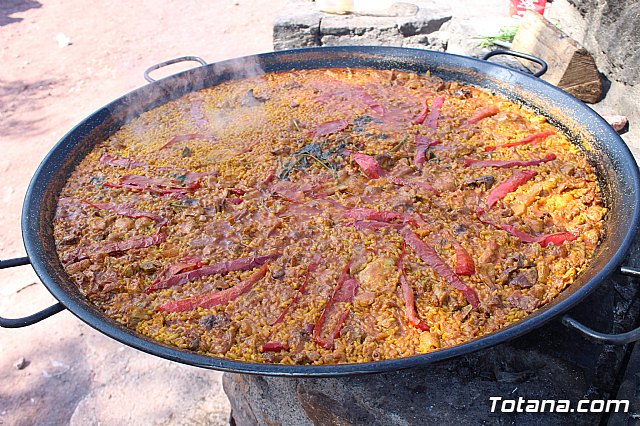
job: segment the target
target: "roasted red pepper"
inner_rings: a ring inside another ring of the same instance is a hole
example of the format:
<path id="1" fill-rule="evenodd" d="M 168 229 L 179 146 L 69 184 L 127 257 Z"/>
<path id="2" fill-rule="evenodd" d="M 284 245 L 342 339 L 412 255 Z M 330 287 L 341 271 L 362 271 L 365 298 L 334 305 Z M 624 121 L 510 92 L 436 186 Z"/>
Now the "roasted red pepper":
<path id="1" fill-rule="evenodd" d="M 307 284 L 308 284 L 310 278 L 310 274 L 316 271 L 319 265 L 320 256 L 316 256 L 315 261 L 309 264 L 305 278 L 304 282 L 299 288 L 291 302 L 280 315 L 272 325 L 275 325 L 283 321 L 291 306 L 295 304 L 300 297 L 305 293 Z"/>
<path id="2" fill-rule="evenodd" d="M 198 257 L 188 257 L 180 258 L 179 263 L 177 263 L 169 266 L 159 273 L 156 279 L 153 284 L 156 284 L 161 281 L 165 280 L 178 274 L 185 271 L 189 271 L 202 268 L 203 266 L 201 259 Z"/>
<path id="3" fill-rule="evenodd" d="M 475 273 L 475 265 L 473 259 L 469 254 L 465 248 L 457 241 L 457 239 L 447 231 L 445 233 L 448 239 L 451 243 L 455 250 L 455 263 L 454 272 L 459 275 L 470 276 Z"/>
<path id="4" fill-rule="evenodd" d="M 439 195 L 440 193 L 439 191 L 427 182 L 422 182 L 413 180 L 409 180 L 401 178 L 394 176 L 389 177 L 389 181 L 394 184 L 401 186 L 406 186 L 418 189 L 424 190 L 434 195 Z"/>
<path id="5" fill-rule="evenodd" d="M 482 217 L 484 212 L 482 210 L 478 210 L 476 214 L 480 221 L 494 227 L 505 231 L 511 235 L 526 243 L 539 243 L 543 248 L 550 244 L 560 245 L 566 241 L 572 241 L 578 238 L 578 235 L 568 232 L 561 232 L 538 236 L 531 235 L 517 229 L 515 226 L 507 224 L 500 224 L 489 220 Z"/>
<path id="6" fill-rule="evenodd" d="M 403 270 L 404 268 L 404 258 L 406 246 L 406 243 L 405 243 L 397 264 L 399 275 L 399 283 L 402 291 L 405 307 L 405 313 L 410 324 L 419 329 L 425 331 L 429 331 L 430 327 L 426 323 L 421 320 L 417 314 L 415 307 L 414 293 L 413 289 L 407 280 Z"/>
<path id="7" fill-rule="evenodd" d="M 470 117 L 467 121 L 468 124 L 474 124 L 480 121 L 485 118 L 493 116 L 499 113 L 499 108 L 495 106 L 491 106 L 478 111 Z"/>
<path id="8" fill-rule="evenodd" d="M 337 133 L 345 129 L 349 126 L 349 122 L 346 120 L 335 120 L 319 124 L 314 131 L 311 136 L 327 136 L 332 134 Z"/>
<path id="9" fill-rule="evenodd" d="M 160 244 L 166 240 L 167 235 L 161 232 L 160 232 L 151 236 L 144 236 L 132 237 L 128 239 L 120 241 L 109 241 L 96 244 L 86 247 L 81 247 L 64 259 L 65 263 L 77 261 L 89 258 L 93 256 L 104 254 L 109 254 L 123 252 L 133 249 L 144 248 Z"/>
<path id="10" fill-rule="evenodd" d="M 414 163 L 416 167 L 421 168 L 426 160 L 426 153 L 430 147 L 441 144 L 439 140 L 432 139 L 420 134 L 415 136 L 416 151 L 414 157 Z"/>
<path id="11" fill-rule="evenodd" d="M 260 280 L 267 274 L 269 262 L 263 265 L 253 274 L 249 278 L 233 287 L 219 291 L 214 291 L 184 299 L 168 302 L 157 307 L 157 310 L 168 312 L 183 312 L 195 310 L 199 307 L 208 308 L 219 305 L 225 305 L 231 301 L 246 293 Z"/>
<path id="12" fill-rule="evenodd" d="M 363 88 L 359 87 L 355 87 L 354 90 L 356 94 L 357 98 L 358 98 L 368 107 L 373 111 L 382 117 L 384 114 L 384 109 L 380 103 L 374 98 L 366 92 L 365 92 Z"/>
<path id="13" fill-rule="evenodd" d="M 368 208 L 347 209 L 343 214 L 346 218 L 358 220 L 367 220 L 383 222 L 388 222 L 386 223 L 394 222 L 407 223 L 416 226 L 425 225 L 424 221 L 418 214 L 402 213 L 391 211 L 379 211 Z"/>
<path id="14" fill-rule="evenodd" d="M 114 157 L 106 153 L 100 157 L 99 162 L 103 164 L 128 168 L 144 167 L 146 164 L 140 161 L 135 160 L 127 158 Z"/>
<path id="15" fill-rule="evenodd" d="M 405 227 L 401 232 L 405 240 L 422 260 L 437 273 L 444 277 L 450 286 L 461 291 L 470 305 L 475 308 L 479 306 L 479 300 L 475 291 L 466 285 L 450 267 L 441 259 L 433 248 L 422 240 L 418 235 Z"/>
<path id="16" fill-rule="evenodd" d="M 348 309 L 344 309 L 339 315 L 338 319 L 329 337 L 321 337 L 322 332 L 326 318 L 336 302 L 351 302 L 356 294 L 359 287 L 359 282 L 355 279 L 349 276 L 349 270 L 353 261 L 349 261 L 342 271 L 335 288 L 333 294 L 325 306 L 319 318 L 315 324 L 312 333 L 313 340 L 325 349 L 333 349 L 334 345 L 334 339 L 338 337 L 341 329 L 350 312 Z"/>
<path id="17" fill-rule="evenodd" d="M 385 175 L 385 172 L 377 161 L 372 157 L 368 155 L 362 153 L 352 152 L 351 157 L 360 167 L 366 176 L 370 179 L 376 179 L 381 177 Z"/>
<path id="18" fill-rule="evenodd" d="M 550 153 L 541 159 L 533 160 L 479 160 L 467 158 L 464 159 L 464 166 L 485 167 L 503 168 L 535 166 L 542 163 L 552 161 L 556 159 L 556 154 Z"/>
<path id="19" fill-rule="evenodd" d="M 440 110 L 443 105 L 445 98 L 441 96 L 438 96 L 433 99 L 431 106 L 431 110 L 428 115 L 424 121 L 424 125 L 429 128 L 433 129 L 437 129 L 437 123 L 440 116 Z"/>
<path id="20" fill-rule="evenodd" d="M 422 113 L 412 121 L 412 124 L 423 124 L 428 115 L 430 110 L 429 111 L 428 99 L 424 99 L 424 109 Z"/>
<path id="21" fill-rule="evenodd" d="M 179 180 L 164 178 L 151 178 L 144 176 L 130 174 L 122 176 L 119 184 L 107 182 L 103 186 L 118 188 L 122 188 L 134 191 L 145 191 L 162 196 L 167 195 L 179 198 L 186 198 L 186 193 L 194 191 L 200 187 L 198 180 L 189 180 L 187 174 L 185 180 L 186 186 L 180 186 L 181 184 Z"/>
<path id="22" fill-rule="evenodd" d="M 310 274 L 316 271 L 321 259 L 320 255 L 316 255 L 313 260 L 309 265 L 303 284 L 298 289 L 295 295 L 292 299 L 291 302 L 272 324 L 274 326 L 282 322 L 290 309 L 306 291 L 306 287 L 309 281 Z M 289 349 L 289 344 L 271 340 L 274 334 L 273 330 L 268 337 L 269 341 L 260 347 L 260 352 L 274 351 L 276 352 Z"/>
<path id="23" fill-rule="evenodd" d="M 514 147 L 541 141 L 554 134 L 555 134 L 555 131 L 542 131 L 544 132 L 537 133 L 524 138 L 516 142 L 509 143 L 498 145 L 484 147 L 485 152 L 490 152 L 495 150 L 499 148 L 503 148 Z"/>
<path id="24" fill-rule="evenodd" d="M 491 209 L 495 204 L 498 201 L 504 198 L 509 193 L 514 191 L 519 187 L 537 175 L 537 172 L 529 170 L 517 170 L 508 179 L 496 186 L 490 191 L 487 197 L 487 209 Z"/>
<path id="25" fill-rule="evenodd" d="M 270 341 L 261 345 L 259 349 L 261 353 L 268 352 L 279 352 L 285 350 L 289 350 L 289 345 L 285 343 L 274 341 Z"/>
<path id="26" fill-rule="evenodd" d="M 274 259 L 278 258 L 281 254 L 274 254 L 270 255 L 239 258 L 202 267 L 190 271 L 179 273 L 165 279 L 157 280 L 145 290 L 146 293 L 179 285 L 211 275 L 224 274 L 235 271 L 246 271 L 265 264 Z"/>
<path id="27" fill-rule="evenodd" d="M 356 220 L 348 223 L 346 225 L 354 227 L 361 230 L 374 229 L 378 229 L 391 227 L 399 230 L 405 225 L 401 224 L 395 224 L 387 222 L 371 220 L 371 221 L 360 220 Z"/>

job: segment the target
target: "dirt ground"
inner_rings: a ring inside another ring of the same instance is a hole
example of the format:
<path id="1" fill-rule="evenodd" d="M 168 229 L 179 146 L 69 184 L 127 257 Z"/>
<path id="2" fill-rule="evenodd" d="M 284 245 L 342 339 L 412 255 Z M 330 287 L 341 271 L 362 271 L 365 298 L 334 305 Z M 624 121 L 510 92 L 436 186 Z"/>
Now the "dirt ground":
<path id="1" fill-rule="evenodd" d="M 196 1 L 192 0 L 85 1 L 75 0 L 0 0 L 0 161 L 0 259 L 25 256 L 21 237 L 20 222 L 22 203 L 30 178 L 46 154 L 61 137 L 77 123 L 103 105 L 144 84 L 143 73 L 148 66 L 170 58 L 187 55 L 199 55 L 209 62 L 272 50 L 272 21 L 285 1 L 229 0 Z M 114 425 L 127 424 L 166 425 L 228 424 L 229 403 L 221 388 L 221 374 L 165 361 L 124 346 L 91 329 L 67 311 L 33 326 L 17 330 L 0 329 L 0 425 Z M 0 271 L 0 316 L 11 317 L 30 314 L 54 301 L 28 266 Z"/>

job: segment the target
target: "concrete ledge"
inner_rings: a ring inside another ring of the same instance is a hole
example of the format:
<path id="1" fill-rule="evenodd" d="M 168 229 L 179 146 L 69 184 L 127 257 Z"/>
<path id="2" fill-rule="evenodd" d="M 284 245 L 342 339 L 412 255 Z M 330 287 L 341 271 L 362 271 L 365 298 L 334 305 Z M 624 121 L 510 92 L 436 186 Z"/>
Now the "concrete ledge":
<path id="1" fill-rule="evenodd" d="M 410 47 L 420 47 L 441 50 L 446 48 L 446 36 L 441 30 L 452 17 L 451 9 L 442 3 L 420 2 L 403 3 L 390 10 L 387 16 L 354 14 L 341 15 L 320 13 L 313 2 L 296 0 L 289 3 L 279 14 L 274 23 L 274 50 L 316 46 L 361 45 L 390 45 Z"/>

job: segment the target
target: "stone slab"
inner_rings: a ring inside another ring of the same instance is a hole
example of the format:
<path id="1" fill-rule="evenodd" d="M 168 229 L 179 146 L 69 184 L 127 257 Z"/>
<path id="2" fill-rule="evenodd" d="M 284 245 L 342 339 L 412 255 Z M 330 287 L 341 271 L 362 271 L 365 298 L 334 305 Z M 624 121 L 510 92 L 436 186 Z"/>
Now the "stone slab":
<path id="1" fill-rule="evenodd" d="M 274 23 L 274 46 L 275 50 L 316 46 L 365 45 L 385 45 L 429 48 L 443 51 L 446 46 L 446 33 L 443 28 L 451 18 L 451 9 L 445 2 L 430 2 L 418 1 L 397 3 L 389 10 L 387 15 L 376 13 L 355 13 L 342 15 L 319 12 L 312 1 L 293 0 L 280 12 Z"/>
<path id="2" fill-rule="evenodd" d="M 310 7 L 308 1 L 291 1 L 282 9 L 278 13 L 274 20 L 273 31 L 273 40 L 274 50 L 282 50 L 296 48 L 319 46 L 321 13 L 314 8 Z"/>

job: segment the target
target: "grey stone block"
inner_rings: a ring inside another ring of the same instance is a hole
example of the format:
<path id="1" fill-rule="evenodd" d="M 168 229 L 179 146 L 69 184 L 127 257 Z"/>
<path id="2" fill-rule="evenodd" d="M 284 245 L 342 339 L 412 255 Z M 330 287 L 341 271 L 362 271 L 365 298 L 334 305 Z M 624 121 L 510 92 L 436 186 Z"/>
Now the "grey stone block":
<path id="1" fill-rule="evenodd" d="M 364 16 L 356 15 L 337 15 L 325 14 L 322 18 L 320 26 L 320 31 L 323 36 L 330 35 L 340 36 L 347 35 L 354 35 L 361 36 L 367 32 L 378 30 L 382 32 L 393 32 L 398 33 L 395 22 L 395 18 L 391 17 Z"/>
<path id="2" fill-rule="evenodd" d="M 278 15 L 274 20 L 273 33 L 273 38 L 274 50 L 279 50 L 295 48 L 320 46 L 320 22 L 323 14 L 317 11 L 311 2 L 303 1 L 295 1 L 288 4 Z"/>
<path id="3" fill-rule="evenodd" d="M 446 34 L 442 30 L 451 17 L 451 10 L 447 5 L 423 1 L 402 2 L 389 9 L 384 16 L 380 14 L 357 14 L 337 15 L 318 12 L 313 2 L 296 0 L 289 3 L 280 13 L 274 23 L 274 48 L 277 50 L 313 46 L 362 45 L 389 45 L 426 48 L 444 50 L 446 46 Z"/>
<path id="4" fill-rule="evenodd" d="M 396 24 L 399 31 L 404 37 L 412 36 L 420 34 L 429 34 L 434 32 L 440 30 L 444 23 L 452 19 L 451 9 L 447 6 L 435 3 L 426 7 L 420 7 L 414 16 L 403 16 L 396 18 Z"/>

